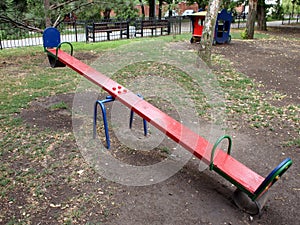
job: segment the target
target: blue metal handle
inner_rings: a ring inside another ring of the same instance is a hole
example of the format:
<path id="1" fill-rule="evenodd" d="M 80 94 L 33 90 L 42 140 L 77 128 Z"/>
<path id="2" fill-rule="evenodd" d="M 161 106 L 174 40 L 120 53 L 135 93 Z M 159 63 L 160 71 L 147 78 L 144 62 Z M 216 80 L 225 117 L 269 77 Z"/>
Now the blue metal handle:
<path id="1" fill-rule="evenodd" d="M 265 179 L 255 192 L 255 196 L 253 197 L 253 201 L 261 196 L 283 175 L 292 164 L 292 160 L 289 158 L 287 158 L 281 162 Z"/>

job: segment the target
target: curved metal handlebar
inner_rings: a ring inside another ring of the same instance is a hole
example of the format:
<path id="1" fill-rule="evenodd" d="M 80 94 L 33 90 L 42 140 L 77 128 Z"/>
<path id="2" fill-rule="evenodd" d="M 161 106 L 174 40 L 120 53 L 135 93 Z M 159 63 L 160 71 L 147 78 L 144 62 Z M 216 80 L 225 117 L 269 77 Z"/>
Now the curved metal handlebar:
<path id="1" fill-rule="evenodd" d="M 58 49 L 60 49 L 63 44 L 68 44 L 70 46 L 71 50 L 70 56 L 71 55 L 72 57 L 73 53 L 73 47 L 71 43 L 69 42 L 63 42 L 59 43 L 59 44 L 56 49 L 56 59 L 58 54 Z"/>
<path id="2" fill-rule="evenodd" d="M 289 158 L 287 158 L 281 162 L 265 179 L 262 183 L 257 189 L 254 194 L 253 200 L 257 199 L 258 198 L 263 195 L 265 191 L 266 191 L 282 176 L 292 164 L 292 160 Z"/>
<path id="3" fill-rule="evenodd" d="M 215 142 L 215 143 L 212 149 L 211 153 L 210 166 L 209 164 L 210 170 L 213 170 L 214 165 L 213 164 L 214 157 L 215 151 L 217 147 L 221 142 L 224 139 L 228 139 L 229 145 L 228 143 L 228 147 L 227 154 L 230 155 L 231 151 L 232 141 L 231 137 L 229 135 L 225 135 L 221 137 Z"/>
<path id="4" fill-rule="evenodd" d="M 64 44 L 68 44 L 70 46 L 71 50 L 70 54 L 72 57 L 73 53 L 73 47 L 71 43 L 69 42 L 61 42 L 61 44 L 60 42 L 56 48 L 56 53 L 55 55 L 51 53 L 48 52 L 48 56 L 50 64 L 52 68 L 59 67 L 63 67 L 67 66 L 63 63 L 59 61 L 58 60 L 58 51 L 61 47 Z"/>

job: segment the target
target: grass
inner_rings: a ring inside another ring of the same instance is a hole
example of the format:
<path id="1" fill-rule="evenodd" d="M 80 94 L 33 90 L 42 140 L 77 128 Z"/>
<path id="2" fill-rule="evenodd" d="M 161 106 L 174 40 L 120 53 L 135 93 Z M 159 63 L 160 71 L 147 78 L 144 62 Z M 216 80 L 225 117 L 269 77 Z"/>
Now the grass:
<path id="1" fill-rule="evenodd" d="M 69 143 L 74 143 L 74 136 L 70 133 L 59 130 L 40 130 L 34 127 L 29 127 L 18 115 L 24 109 L 30 107 L 30 103 L 37 98 L 52 96 L 64 93 L 74 92 L 81 77 L 68 68 L 51 69 L 41 47 L 29 47 L 27 48 L 7 49 L 0 51 L 1 70 L 0 75 L 0 155 L 1 159 L 0 170 L 0 200 L 3 204 L 0 214 L 0 222 L 5 221 L 9 224 L 26 224 L 36 215 L 42 215 L 49 210 L 49 203 L 62 206 L 55 209 L 55 221 L 60 224 L 71 224 L 86 221 L 89 213 L 94 213 L 100 221 L 104 221 L 112 213 L 108 207 L 114 196 L 109 193 L 114 193 L 114 188 L 107 183 L 99 182 L 98 178 L 85 163 L 76 147 Z M 226 100 L 226 108 L 228 115 L 234 115 L 244 119 L 252 128 L 275 130 L 278 124 L 285 124 L 299 132 L 299 106 L 295 105 L 276 107 L 269 102 L 280 101 L 284 96 L 275 92 L 267 95 L 258 91 L 258 84 L 234 70 L 230 62 L 214 54 L 213 61 L 214 65 L 220 66 L 223 70 L 215 70 L 220 86 L 224 89 Z M 206 102 L 205 96 L 201 93 L 193 80 L 182 71 L 166 64 L 154 63 L 145 62 L 128 66 L 117 73 L 114 78 L 121 83 L 124 84 L 150 70 L 152 73 L 172 79 L 187 91 L 194 100 L 199 115 L 208 118 L 210 106 Z M 87 44 L 83 43 L 74 43 L 74 49 L 78 52 L 91 52 L 100 53 L 140 39 Z M 190 40 L 190 33 L 179 36 L 168 36 L 156 38 L 167 42 L 186 40 Z M 68 109 L 67 103 L 61 101 L 51 106 L 50 110 Z M 285 142 L 286 146 L 300 146 L 299 137 Z M 161 148 L 162 153 L 170 154 L 170 150 L 166 148 Z M 83 170 L 86 176 L 80 177 L 76 171 Z M 52 196 L 58 193 L 66 194 L 57 199 Z M 92 193 L 91 197 L 81 195 L 82 192 Z M 238 32 L 232 32 L 233 39 L 238 38 Z M 87 186 L 87 180 L 93 185 Z M 13 214 L 10 218 L 6 218 L 8 214 Z M 10 207 L 14 207 L 15 212 L 11 211 Z M 267 36 L 262 36 L 258 38 L 267 38 Z M 76 192 L 72 188 L 82 191 Z M 97 209 L 95 213 L 92 208 Z"/>
<path id="2" fill-rule="evenodd" d="M 64 109 L 68 109 L 68 106 L 65 102 L 61 101 L 61 102 L 51 105 L 50 108 L 52 110 Z"/>
<path id="3" fill-rule="evenodd" d="M 245 28 L 240 28 L 238 29 L 231 29 L 230 32 L 232 39 L 241 39 L 241 40 L 243 39 L 242 36 L 243 31 L 244 33 Z M 257 39 L 270 39 L 271 37 L 270 35 L 264 32 L 262 32 L 256 31 L 254 34 L 254 38 Z"/>
<path id="4" fill-rule="evenodd" d="M 288 141 L 283 145 L 290 147 L 293 146 L 300 146 L 300 138 L 296 138 L 296 139 Z"/>

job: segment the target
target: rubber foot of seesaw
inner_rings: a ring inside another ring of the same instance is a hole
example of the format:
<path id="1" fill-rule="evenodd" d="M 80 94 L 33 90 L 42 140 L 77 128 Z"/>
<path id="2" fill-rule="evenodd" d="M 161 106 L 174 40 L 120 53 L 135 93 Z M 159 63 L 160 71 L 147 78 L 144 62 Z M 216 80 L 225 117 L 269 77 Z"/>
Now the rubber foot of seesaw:
<path id="1" fill-rule="evenodd" d="M 265 194 L 258 199 L 260 200 L 257 200 L 253 201 L 247 194 L 242 191 L 238 189 L 234 192 L 233 196 L 233 200 L 234 202 L 238 207 L 238 208 L 247 213 L 251 215 L 261 215 L 262 209 L 266 202 L 268 197 L 268 192 L 264 193 Z"/>

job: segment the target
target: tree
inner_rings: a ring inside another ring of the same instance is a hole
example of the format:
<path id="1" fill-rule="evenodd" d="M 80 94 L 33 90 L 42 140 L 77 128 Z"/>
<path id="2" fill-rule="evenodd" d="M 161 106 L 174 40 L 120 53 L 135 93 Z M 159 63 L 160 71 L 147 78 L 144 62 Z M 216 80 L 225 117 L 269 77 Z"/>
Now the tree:
<path id="1" fill-rule="evenodd" d="M 293 19 L 294 15 L 294 12 L 296 0 L 291 0 L 292 6 L 292 12 L 291 16 Z"/>
<path id="2" fill-rule="evenodd" d="M 168 9 L 169 13 L 168 14 L 170 18 L 173 14 L 173 10 L 176 10 L 177 2 L 178 4 L 179 0 L 166 0 L 165 1 L 168 5 Z"/>
<path id="3" fill-rule="evenodd" d="M 283 8 L 280 0 L 276 0 L 276 4 L 274 6 L 274 13 L 272 13 L 272 18 L 275 19 L 280 19 L 280 21 L 283 17 L 283 15 L 284 11 L 283 13 Z"/>
<path id="4" fill-rule="evenodd" d="M 110 14 L 112 9 L 110 7 L 106 7 L 103 14 L 104 16 L 104 20 L 110 20 Z"/>
<path id="5" fill-rule="evenodd" d="M 149 4 L 149 18 L 154 18 L 155 16 L 155 0 L 148 0 Z"/>
<path id="6" fill-rule="evenodd" d="M 48 15 L 50 7 L 50 3 L 49 0 L 44 0 L 44 4 L 45 18 L 45 25 L 46 27 L 50 27 L 51 25 L 51 20 L 49 15 Z"/>
<path id="7" fill-rule="evenodd" d="M 221 0 L 210 0 L 206 15 L 204 24 L 204 28 L 202 34 L 199 51 L 199 55 L 209 66 L 211 63 L 211 51 L 215 28 L 217 16 L 219 11 L 220 5 Z"/>
<path id="8" fill-rule="evenodd" d="M 145 8 L 143 2 L 143 0 L 139 0 L 141 6 L 142 14 L 143 19 L 145 16 Z"/>
<path id="9" fill-rule="evenodd" d="M 266 5 L 264 0 L 260 0 L 258 1 L 257 10 L 257 26 L 258 30 L 265 31 L 267 30 L 266 17 Z"/>
<path id="10" fill-rule="evenodd" d="M 37 1 L 33 0 L 27 0 L 27 10 L 24 16 L 23 20 L 33 21 L 37 21 L 35 25 L 41 27 L 53 26 L 57 26 L 58 24 L 64 20 L 64 16 L 69 13 L 70 13 L 77 7 L 85 3 L 83 0 L 69 0 L 65 1 L 61 0 L 56 1 L 52 0 Z M 46 22 L 41 22 L 44 21 Z"/>
<path id="11" fill-rule="evenodd" d="M 133 0 L 128 1 L 122 0 L 98 1 L 94 0 L 45 0 L 41 1 L 31 0 L 2 0 L 0 4 L 0 21 L 8 23 L 16 27 L 42 33 L 44 28 L 48 26 L 53 26 L 55 27 L 65 20 L 67 15 L 72 15 L 75 13 L 78 17 L 82 17 L 84 19 L 100 19 L 101 17 L 100 11 L 104 11 L 104 16 L 108 19 L 112 8 L 118 12 L 118 17 L 131 18 L 137 16 L 136 11 L 133 6 Z"/>
<path id="12" fill-rule="evenodd" d="M 159 0 L 159 7 L 158 18 L 161 19 L 162 17 L 162 12 L 163 0 Z"/>
<path id="13" fill-rule="evenodd" d="M 125 20 L 129 19 L 136 18 L 138 14 L 138 10 L 136 9 L 133 1 L 127 0 L 116 0 L 115 4 L 114 5 L 114 10 L 117 15 L 117 18 L 120 19 L 125 19 Z"/>
<path id="14" fill-rule="evenodd" d="M 195 3 L 197 3 L 199 10 L 201 7 L 204 11 L 206 7 L 207 6 L 209 1 L 207 0 L 194 0 L 196 1 L 192 0 L 188 0 L 187 2 L 190 6 L 191 5 Z"/>
<path id="15" fill-rule="evenodd" d="M 245 38 L 249 39 L 253 39 L 254 37 L 254 30 L 256 17 L 257 9 L 257 0 L 249 0 L 249 9 L 247 21 L 246 23 Z"/>
<path id="16" fill-rule="evenodd" d="M 42 32 L 42 29 L 36 27 L 34 23 L 30 25 L 30 21 L 26 20 L 24 15 L 26 14 L 28 6 L 28 2 L 27 1 L 15 0 L 5 0 L 0 2 L 0 22 L 10 23 L 11 27 L 16 27 L 26 29 L 30 31 Z"/>

